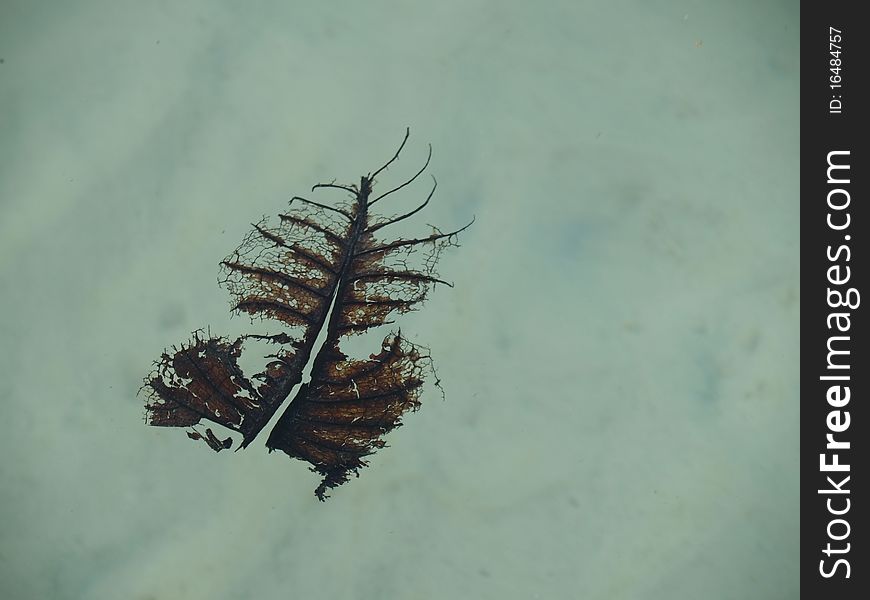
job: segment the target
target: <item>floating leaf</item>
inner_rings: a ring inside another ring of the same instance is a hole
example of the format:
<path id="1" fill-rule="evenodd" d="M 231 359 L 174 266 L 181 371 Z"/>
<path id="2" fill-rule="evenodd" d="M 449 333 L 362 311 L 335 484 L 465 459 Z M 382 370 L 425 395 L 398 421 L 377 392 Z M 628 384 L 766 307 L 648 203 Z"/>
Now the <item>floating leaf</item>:
<path id="1" fill-rule="evenodd" d="M 403 413 L 417 409 L 425 373 L 432 368 L 430 356 L 396 332 L 388 333 L 379 351 L 362 360 L 349 359 L 340 349 L 341 339 L 392 323 L 394 316 L 417 308 L 435 284 L 453 285 L 439 278 L 434 267 L 443 248 L 457 245 L 457 235 L 472 224 L 446 233 L 434 228 L 430 236 L 384 240 L 379 237 L 383 229 L 413 216 L 428 205 L 437 185 L 435 181 L 425 201 L 414 209 L 391 218 L 377 217 L 370 210 L 375 204 L 412 183 L 426 170 L 432 153 L 415 176 L 379 195 L 373 194 L 374 179 L 396 161 L 408 138 L 408 130 L 395 156 L 378 170 L 360 178 L 359 185 L 319 184 L 311 188 L 345 190 L 352 198 L 333 205 L 296 196 L 275 223 L 258 222 L 239 247 L 221 262 L 222 282 L 234 298 L 234 310 L 279 327 L 276 333 L 245 335 L 233 340 L 195 333 L 191 342 L 164 354 L 147 380 L 147 423 L 158 426 L 191 427 L 205 420 L 241 434 L 241 449 L 250 444 L 295 390 L 295 394 L 268 437 L 267 447 L 308 462 L 324 478 L 315 493 L 323 501 L 327 490 L 345 482 L 366 463 L 364 457 L 385 446 L 383 435 L 400 425 Z M 238 364 L 246 341 L 256 339 L 275 348 L 263 358 L 262 370 L 247 377 Z M 222 440 L 209 429 L 203 434 L 192 428 L 187 435 L 218 451 L 231 447 L 232 437 Z M 303 383 L 303 373 L 311 361 L 310 381 Z"/>

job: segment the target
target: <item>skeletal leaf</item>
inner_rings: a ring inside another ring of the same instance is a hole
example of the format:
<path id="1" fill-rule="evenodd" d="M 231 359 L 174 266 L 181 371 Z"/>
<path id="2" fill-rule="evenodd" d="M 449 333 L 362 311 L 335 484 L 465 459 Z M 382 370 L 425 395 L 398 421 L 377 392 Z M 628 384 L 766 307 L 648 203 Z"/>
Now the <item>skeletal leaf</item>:
<path id="1" fill-rule="evenodd" d="M 158 426 L 191 427 L 205 420 L 241 434 L 241 449 L 249 445 L 295 390 L 293 397 L 267 439 L 267 447 L 305 461 L 324 478 L 315 493 L 323 501 L 327 490 L 345 482 L 366 463 L 364 457 L 385 446 L 383 435 L 400 425 L 403 413 L 417 409 L 425 373 L 432 368 L 429 355 L 394 331 L 385 337 L 380 350 L 361 360 L 348 358 L 340 349 L 341 339 L 392 323 L 396 315 L 415 309 L 436 284 L 452 285 L 438 277 L 435 268 L 441 250 L 456 245 L 457 235 L 470 225 L 445 233 L 437 229 L 427 236 L 383 240 L 381 230 L 415 215 L 429 203 L 435 191 L 435 183 L 423 204 L 393 217 L 377 217 L 370 208 L 416 180 L 428 166 L 431 150 L 425 164 L 412 178 L 376 196 L 373 191 L 374 179 L 396 161 L 409 136 L 408 131 L 394 157 L 374 173 L 361 177 L 358 185 L 318 184 L 313 189 L 343 190 L 352 197 L 334 205 L 294 196 L 288 210 L 271 223 L 264 219 L 255 225 L 239 247 L 221 262 L 222 282 L 233 297 L 233 310 L 277 327 L 274 333 L 245 335 L 233 340 L 196 333 L 189 343 L 164 354 L 147 380 L 147 423 Z M 247 377 L 238 364 L 246 341 L 256 339 L 275 349 L 264 357 L 262 370 Z M 231 447 L 232 438 L 222 440 L 209 428 L 203 433 L 191 428 L 187 435 L 218 451 Z M 302 383 L 305 367 L 312 360 L 310 381 Z"/>

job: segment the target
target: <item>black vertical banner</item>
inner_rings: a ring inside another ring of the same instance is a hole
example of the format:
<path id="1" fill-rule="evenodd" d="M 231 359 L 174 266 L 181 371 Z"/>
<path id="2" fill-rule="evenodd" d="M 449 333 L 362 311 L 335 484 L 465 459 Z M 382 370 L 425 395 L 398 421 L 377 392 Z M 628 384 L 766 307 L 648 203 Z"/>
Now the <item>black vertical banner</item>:
<path id="1" fill-rule="evenodd" d="M 867 447 L 870 442 L 870 394 L 870 366 L 865 349 L 870 347 L 866 302 L 870 304 L 868 238 L 870 234 L 868 138 L 870 131 L 864 113 L 870 111 L 866 80 L 870 73 L 867 57 L 870 22 L 858 16 L 863 2 L 803 2 L 801 24 L 801 365 L 801 582 L 803 597 L 844 600 L 870 598 L 870 532 L 868 528 L 870 476 L 867 466 Z"/>

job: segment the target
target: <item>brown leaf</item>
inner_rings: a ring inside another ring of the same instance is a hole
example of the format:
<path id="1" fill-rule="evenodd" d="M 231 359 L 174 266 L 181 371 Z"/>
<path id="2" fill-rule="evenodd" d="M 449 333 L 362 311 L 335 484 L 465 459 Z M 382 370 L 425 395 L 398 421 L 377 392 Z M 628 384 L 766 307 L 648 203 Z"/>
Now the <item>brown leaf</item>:
<path id="1" fill-rule="evenodd" d="M 163 355 L 146 381 L 149 394 L 147 422 L 151 425 L 189 427 L 206 420 L 241 434 L 241 448 L 249 445 L 297 386 L 298 390 L 268 437 L 267 446 L 307 462 L 324 477 L 315 494 L 323 501 L 327 489 L 339 486 L 366 464 L 364 457 L 385 446 L 383 435 L 401 424 L 401 415 L 418 408 L 425 372 L 431 369 L 431 358 L 396 332 L 385 337 L 381 351 L 364 360 L 350 359 L 340 351 L 341 338 L 394 322 L 394 316 L 416 309 L 436 283 L 451 286 L 434 271 L 441 250 L 456 245 L 456 236 L 468 226 L 444 234 L 436 228 L 430 236 L 383 241 L 374 234 L 417 213 L 429 203 L 436 186 L 421 205 L 394 218 L 374 217 L 370 207 L 416 180 L 425 169 L 430 159 L 411 179 L 373 198 L 374 179 L 397 159 L 408 138 L 408 132 L 394 157 L 378 170 L 360 178 L 359 185 L 318 184 L 313 189 L 339 189 L 351 194 L 351 200 L 331 205 L 296 196 L 274 224 L 261 220 L 232 254 L 222 261 L 222 282 L 234 298 L 233 310 L 278 326 L 277 333 L 243 336 L 231 342 L 221 337 L 203 338 L 198 331 L 190 343 Z M 275 352 L 264 356 L 262 370 L 248 378 L 239 366 L 245 340 L 254 339 L 275 346 Z M 189 430 L 188 437 L 204 441 L 216 451 L 231 447 L 232 438 L 221 440 L 208 428 L 205 434 Z M 311 381 L 299 385 L 313 355 Z M 319 348 L 314 347 L 322 333 L 326 339 Z"/>

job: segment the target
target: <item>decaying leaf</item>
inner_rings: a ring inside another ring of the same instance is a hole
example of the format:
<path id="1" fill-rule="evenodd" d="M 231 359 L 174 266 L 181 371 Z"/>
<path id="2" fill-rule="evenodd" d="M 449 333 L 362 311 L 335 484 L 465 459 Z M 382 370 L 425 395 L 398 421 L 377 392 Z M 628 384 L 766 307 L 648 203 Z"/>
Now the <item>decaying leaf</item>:
<path id="1" fill-rule="evenodd" d="M 315 493 L 323 501 L 327 490 L 340 485 L 366 464 L 365 457 L 385 445 L 383 435 L 400 425 L 403 413 L 417 409 L 425 372 L 431 368 L 430 356 L 396 332 L 389 332 L 379 349 L 363 360 L 349 358 L 339 349 L 342 339 L 394 322 L 393 316 L 415 309 L 435 284 L 452 285 L 439 278 L 434 269 L 441 250 L 456 245 L 457 234 L 472 224 L 446 233 L 434 228 L 429 236 L 384 240 L 381 230 L 415 215 L 427 205 L 435 192 L 435 182 L 422 205 L 391 218 L 375 217 L 370 208 L 416 180 L 428 166 L 432 151 L 421 169 L 407 181 L 378 195 L 373 192 L 374 179 L 397 160 L 408 138 L 408 131 L 394 157 L 374 173 L 361 177 L 359 185 L 319 184 L 311 188 L 341 190 L 352 196 L 334 205 L 294 196 L 287 211 L 274 222 L 258 222 L 239 247 L 221 263 L 224 285 L 234 298 L 234 310 L 278 327 L 274 333 L 245 335 L 233 340 L 196 333 L 189 343 L 164 354 L 146 380 L 148 424 L 159 426 L 192 427 L 205 420 L 241 434 L 241 449 L 251 443 L 291 395 L 295 393 L 267 439 L 266 446 L 310 463 L 323 478 Z M 239 364 L 245 342 L 254 338 L 275 350 L 263 357 L 262 371 L 246 376 Z M 186 434 L 218 451 L 231 447 L 232 438 L 221 439 L 209 428 L 203 434 L 193 428 Z M 310 381 L 303 382 L 303 374 L 311 361 Z"/>

